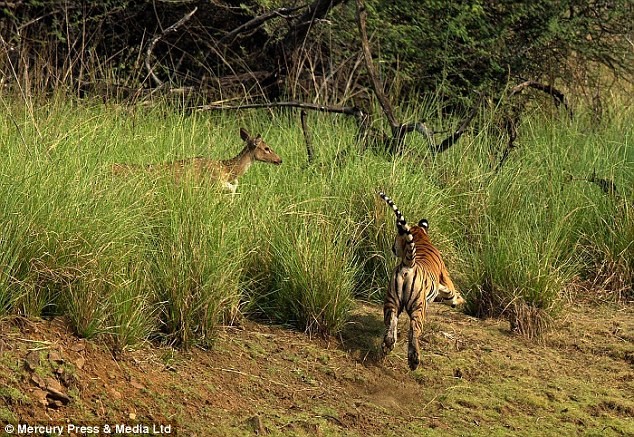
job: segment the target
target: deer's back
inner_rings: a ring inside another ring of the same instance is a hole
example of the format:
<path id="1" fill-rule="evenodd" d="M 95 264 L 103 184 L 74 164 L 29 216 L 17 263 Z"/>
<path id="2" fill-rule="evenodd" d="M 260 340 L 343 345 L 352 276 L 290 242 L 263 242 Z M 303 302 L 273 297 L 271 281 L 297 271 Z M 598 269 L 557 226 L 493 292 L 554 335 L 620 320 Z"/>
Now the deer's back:
<path id="1" fill-rule="evenodd" d="M 166 163 L 138 165 L 130 164 L 113 164 L 112 171 L 115 174 L 125 174 L 137 171 L 143 171 L 155 173 L 161 175 L 170 175 L 178 179 L 185 177 L 192 176 L 197 178 L 202 177 L 209 176 L 222 181 L 227 179 L 227 173 L 224 169 L 222 164 L 218 161 L 203 157 L 193 157 Z"/>

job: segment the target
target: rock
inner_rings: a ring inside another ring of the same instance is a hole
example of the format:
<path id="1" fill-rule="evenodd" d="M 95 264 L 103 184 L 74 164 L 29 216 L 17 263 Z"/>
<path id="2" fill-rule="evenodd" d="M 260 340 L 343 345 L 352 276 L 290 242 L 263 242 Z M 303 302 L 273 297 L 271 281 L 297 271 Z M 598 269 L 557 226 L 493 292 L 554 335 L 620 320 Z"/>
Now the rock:
<path id="1" fill-rule="evenodd" d="M 79 352 L 84 351 L 86 347 L 85 342 L 81 341 L 76 342 L 78 343 L 73 344 L 69 349 L 75 352 Z"/>
<path id="2" fill-rule="evenodd" d="M 39 389 L 35 389 L 33 392 L 38 402 L 39 403 L 44 406 L 48 406 L 48 401 L 47 396 L 48 392 L 44 390 Z"/>
<path id="3" fill-rule="evenodd" d="M 50 350 L 48 356 L 49 361 L 53 367 L 63 363 L 65 361 L 64 360 L 58 352 L 54 350 Z"/>
<path id="4" fill-rule="evenodd" d="M 122 394 L 113 388 L 111 388 L 110 387 L 109 392 L 112 396 L 114 398 L 118 400 L 122 399 Z"/>
<path id="5" fill-rule="evenodd" d="M 49 403 L 49 408 L 53 408 L 58 409 L 66 405 L 66 403 L 62 401 L 55 399 L 50 402 Z"/>
<path id="6" fill-rule="evenodd" d="M 25 365 L 27 369 L 28 370 L 33 372 L 34 371 L 40 366 L 40 356 L 39 351 L 30 351 L 25 358 Z"/>
<path id="7" fill-rule="evenodd" d="M 84 367 L 85 363 L 85 359 L 82 357 L 80 357 L 74 362 L 76 367 L 81 370 Z"/>
<path id="8" fill-rule="evenodd" d="M 31 375 L 31 381 L 37 386 L 42 389 L 46 389 L 46 382 L 38 375 L 34 373 L 35 374 Z"/>
<path id="9" fill-rule="evenodd" d="M 264 427 L 262 419 L 260 415 L 256 415 L 249 419 L 249 421 L 250 425 L 254 431 L 256 435 L 262 435 L 266 434 L 266 428 Z"/>
<path id="10" fill-rule="evenodd" d="M 62 386 L 59 381 L 53 378 L 49 377 L 48 376 L 45 380 L 46 389 L 49 390 L 60 391 L 60 393 L 63 389 Z"/>
<path id="11" fill-rule="evenodd" d="M 67 405 L 71 401 L 70 397 L 64 393 L 61 384 L 56 380 L 52 378 L 46 378 L 46 389 L 49 393 L 48 392 L 48 397 L 53 399 L 55 401 L 59 401 L 63 405 L 57 405 L 57 407 Z"/>

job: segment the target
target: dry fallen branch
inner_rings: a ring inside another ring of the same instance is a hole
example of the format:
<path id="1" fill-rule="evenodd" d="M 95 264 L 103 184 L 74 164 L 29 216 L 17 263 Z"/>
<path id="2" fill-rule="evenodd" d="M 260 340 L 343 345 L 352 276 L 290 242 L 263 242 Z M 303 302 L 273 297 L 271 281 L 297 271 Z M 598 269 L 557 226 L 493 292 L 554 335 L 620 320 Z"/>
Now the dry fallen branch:
<path id="1" fill-rule="evenodd" d="M 465 132 L 477 113 L 482 99 L 481 97 L 474 106 L 471 111 L 461 122 L 457 130 L 439 144 L 436 148 L 436 153 L 440 153 L 445 151 L 455 144 Z"/>
<path id="2" fill-rule="evenodd" d="M 598 186 L 604 194 L 614 197 L 616 199 L 620 198 L 619 192 L 615 183 L 611 180 L 604 178 L 597 177 L 596 168 L 590 177 L 583 179 L 586 181 L 594 184 Z"/>
<path id="3" fill-rule="evenodd" d="M 564 93 L 552 86 L 543 84 L 532 80 L 527 80 L 511 88 L 508 94 L 509 98 L 518 94 L 527 88 L 532 88 L 546 93 L 552 96 L 554 103 L 556 107 L 563 105 L 567 112 L 569 117 L 573 118 L 573 112 Z M 504 127 L 509 139 L 506 147 L 499 162 L 494 170 L 498 173 L 509 157 L 512 150 L 516 148 L 515 141 L 517 137 L 517 129 L 520 122 L 520 115 L 518 110 L 516 109 L 514 114 L 507 117 L 504 122 Z"/>
<path id="4" fill-rule="evenodd" d="M 306 11 L 298 18 L 294 24 L 290 26 L 289 30 L 282 41 L 281 44 L 282 51 L 292 52 L 298 47 L 303 44 L 310 30 L 316 21 L 325 17 L 331 9 L 339 4 L 344 2 L 344 0 L 316 0 L 308 6 Z"/>
<path id="5" fill-rule="evenodd" d="M 358 112 L 362 112 L 358 107 L 345 107 L 324 105 L 292 101 L 286 101 L 282 102 L 256 103 L 231 106 L 229 105 L 219 105 L 213 104 L 197 106 L 193 109 L 200 110 L 232 110 L 253 109 L 257 109 L 277 107 L 289 107 L 319 111 L 319 112 L 334 113 L 356 116 Z"/>
<path id="6" fill-rule="evenodd" d="M 367 17 L 367 12 L 364 4 L 362 0 L 356 0 L 357 10 L 357 22 L 360 34 L 361 45 L 367 71 L 372 87 L 381 107 L 387 118 L 391 128 L 394 137 L 401 131 L 401 124 L 397 121 L 390 103 L 387 97 L 383 91 L 383 86 L 379 79 L 373 62 L 368 40 L 366 27 Z"/>
<path id="7" fill-rule="evenodd" d="M 181 26 L 185 23 L 195 14 L 199 7 L 195 7 L 195 8 L 184 16 L 178 21 L 162 31 L 162 32 L 153 38 L 146 51 L 145 65 L 149 75 L 157 84 L 158 86 L 162 86 L 163 82 L 155 73 L 152 66 L 150 61 L 152 54 L 154 48 L 158 42 L 168 34 L 177 30 Z"/>
<path id="8" fill-rule="evenodd" d="M 287 107 L 308 110 L 312 110 L 320 112 L 344 114 L 350 116 L 354 116 L 358 122 L 362 122 L 367 116 L 359 107 L 346 107 L 322 105 L 292 101 L 286 101 L 284 102 L 257 103 L 231 106 L 225 105 L 216 105 L 212 104 L 195 107 L 196 110 L 233 110 L 256 109 L 280 107 Z"/>
<path id="9" fill-rule="evenodd" d="M 515 141 L 517 137 L 517 126 L 519 123 L 519 116 L 510 117 L 510 116 L 505 119 L 504 126 L 508 136 L 507 146 L 503 152 L 502 156 L 498 164 L 495 169 L 495 173 L 498 173 L 507 160 L 510 155 L 511 151 L 516 147 Z"/>

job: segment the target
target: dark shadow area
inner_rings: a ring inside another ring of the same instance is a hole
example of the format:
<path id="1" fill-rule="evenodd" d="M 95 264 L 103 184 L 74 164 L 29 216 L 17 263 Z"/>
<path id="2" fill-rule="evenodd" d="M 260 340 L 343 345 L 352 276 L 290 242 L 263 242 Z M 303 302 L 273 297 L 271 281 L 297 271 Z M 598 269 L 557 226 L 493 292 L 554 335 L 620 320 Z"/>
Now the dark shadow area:
<path id="1" fill-rule="evenodd" d="M 340 348 L 347 352 L 365 366 L 371 365 L 375 365 L 381 362 L 382 358 L 381 344 L 384 332 L 384 326 L 382 312 L 382 308 L 377 305 L 361 304 L 351 314 L 348 322 L 341 333 L 340 338 Z"/>

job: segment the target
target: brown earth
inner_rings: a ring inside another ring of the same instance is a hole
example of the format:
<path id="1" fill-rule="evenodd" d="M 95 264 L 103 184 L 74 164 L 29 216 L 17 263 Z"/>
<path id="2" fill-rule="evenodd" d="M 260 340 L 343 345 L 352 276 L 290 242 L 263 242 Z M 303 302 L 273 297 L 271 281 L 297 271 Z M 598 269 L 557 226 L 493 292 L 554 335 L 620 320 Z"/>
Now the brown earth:
<path id="1" fill-rule="evenodd" d="M 440 305 L 431 305 L 424 334 L 422 367 L 413 373 L 407 369 L 406 316 L 401 317 L 400 338 L 394 352 L 385 359 L 378 353 L 383 331 L 381 309 L 375 305 L 359 304 L 341 337 L 328 341 L 278 327 L 245 321 L 242 326 L 223 329 L 212 350 L 179 351 L 149 346 L 115 355 L 102 343 L 83 340 L 71 335 L 62 319 L 47 321 L 10 318 L 0 321 L 0 425 L 63 425 L 67 436 L 68 425 L 97 427 L 101 434 L 106 423 L 115 431 L 133 432 L 170 430 L 172 435 L 362 435 L 634 435 L 634 310 L 629 306 L 587 304 L 569 309 L 556 323 L 556 328 L 538 342 L 510 333 L 507 321 L 475 319 Z M 124 430 L 116 425 L 147 425 Z"/>

